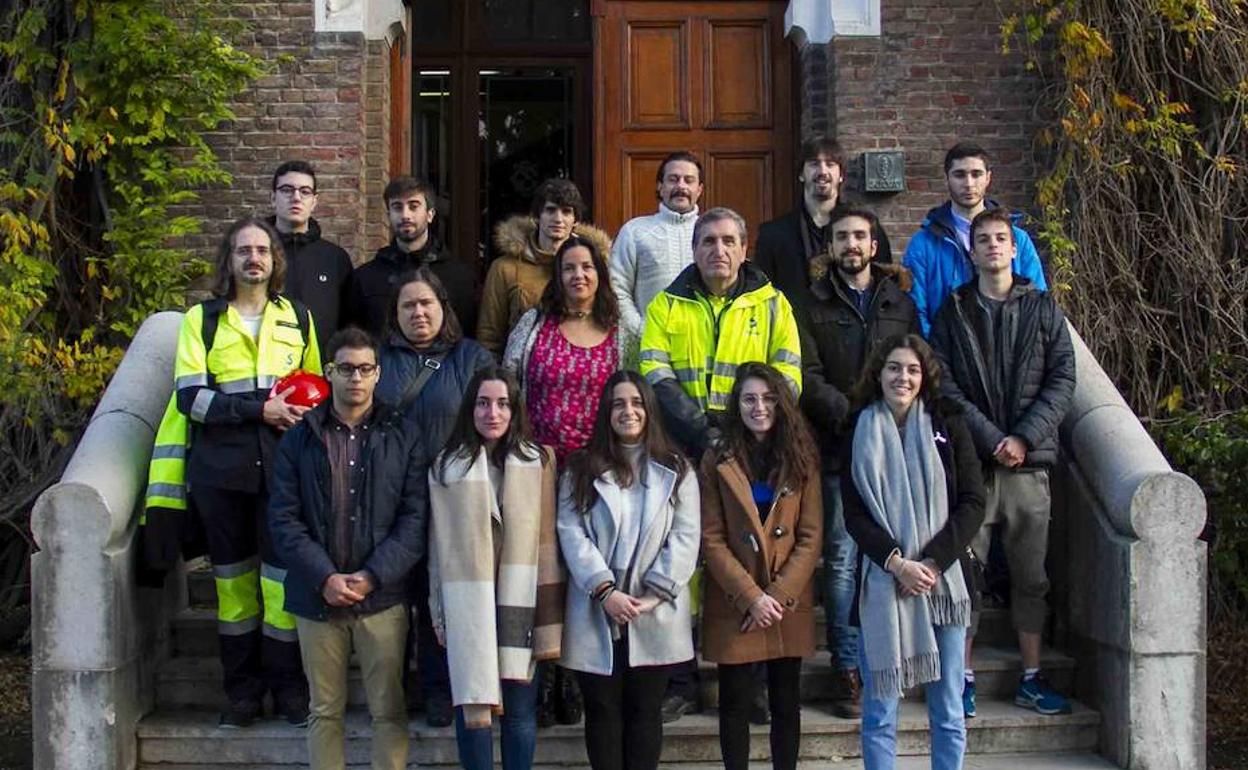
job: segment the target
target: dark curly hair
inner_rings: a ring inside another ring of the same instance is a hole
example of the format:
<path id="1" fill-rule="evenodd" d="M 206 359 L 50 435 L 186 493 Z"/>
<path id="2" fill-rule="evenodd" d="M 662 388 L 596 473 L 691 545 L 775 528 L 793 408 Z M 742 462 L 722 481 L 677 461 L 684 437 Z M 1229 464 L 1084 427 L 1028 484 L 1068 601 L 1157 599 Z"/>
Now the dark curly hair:
<path id="1" fill-rule="evenodd" d="M 819 472 L 818 453 L 813 436 L 801 411 L 791 383 L 773 366 L 759 362 L 746 362 L 737 367 L 735 380 L 722 423 L 723 438 L 721 460 L 733 455 L 742 459 L 753 476 L 760 476 L 770 468 L 769 478 L 764 479 L 777 488 L 798 488 Z M 741 414 L 740 401 L 744 384 L 748 379 L 761 379 L 777 397 L 775 420 L 769 434 L 760 442 L 746 427 Z"/>

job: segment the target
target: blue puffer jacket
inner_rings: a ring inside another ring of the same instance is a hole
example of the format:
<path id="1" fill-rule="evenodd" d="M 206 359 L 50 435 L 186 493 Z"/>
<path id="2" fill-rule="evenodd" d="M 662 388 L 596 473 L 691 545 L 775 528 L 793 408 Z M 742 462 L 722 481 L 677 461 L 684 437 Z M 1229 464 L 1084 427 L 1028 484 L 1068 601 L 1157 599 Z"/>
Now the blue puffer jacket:
<path id="1" fill-rule="evenodd" d="M 915 303 L 923 335 L 930 337 L 932 321 L 948 296 L 974 277 L 975 271 L 969 255 L 958 239 L 950 202 L 944 204 L 929 211 L 920 229 L 911 239 L 904 254 L 903 265 L 912 272 L 912 286 L 910 294 Z M 1013 230 L 1017 252 L 1012 265 L 1013 272 L 1030 280 L 1033 287 L 1041 291 L 1047 291 L 1047 284 L 1036 248 L 1029 235 L 1017 224 L 1022 216 L 1015 213 Z M 987 208 L 998 208 L 996 201 L 987 201 Z"/>
<path id="2" fill-rule="evenodd" d="M 425 385 L 418 396 L 403 408 L 404 416 L 415 424 L 423 447 L 432 458 L 441 450 L 454 424 L 470 380 L 478 370 L 497 363 L 493 355 L 472 339 L 463 339 L 448 348 L 436 345 L 419 352 L 402 335 L 392 334 L 381 352 L 381 374 L 375 394 L 377 400 L 396 407 L 409 383 L 416 378 L 431 356 L 445 354 L 437 370 Z"/>

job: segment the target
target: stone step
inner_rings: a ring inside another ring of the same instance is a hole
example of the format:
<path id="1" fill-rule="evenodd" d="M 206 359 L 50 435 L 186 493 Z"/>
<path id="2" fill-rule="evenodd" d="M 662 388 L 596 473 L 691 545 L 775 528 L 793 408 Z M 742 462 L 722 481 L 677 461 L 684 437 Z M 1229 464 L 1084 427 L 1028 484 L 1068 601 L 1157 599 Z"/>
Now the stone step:
<path id="1" fill-rule="evenodd" d="M 267 720 L 245 730 L 220 730 L 215 712 L 166 709 L 143 719 L 138 727 L 139 765 L 155 770 L 180 765 L 194 767 L 287 767 L 306 764 L 306 731 L 277 720 Z M 979 717 L 968 722 L 968 754 L 995 754 L 1092 752 L 1097 744 L 1099 714 L 1078 704 L 1072 714 L 1044 717 L 1002 701 L 984 699 L 979 706 Z M 814 708 L 803 709 L 800 758 L 825 763 L 832 759 L 860 756 L 858 722 L 831 717 Z M 719 762 L 718 719 L 712 714 L 688 715 L 664 728 L 663 765 Z M 413 736 L 408 761 L 421 767 L 458 765 L 453 728 L 429 728 L 415 719 L 408 726 Z M 539 732 L 536 760 L 538 764 L 585 765 L 584 734 L 579 726 L 556 726 Z M 902 704 L 898 730 L 898 754 L 923 755 L 929 750 L 927 715 L 923 705 L 906 699 Z M 347 762 L 354 765 L 367 764 L 370 732 L 365 714 L 355 709 L 348 714 L 346 728 Z M 752 726 L 751 759 L 757 761 L 770 759 L 766 727 Z"/>
<path id="2" fill-rule="evenodd" d="M 174 655 L 183 656 L 214 656 L 218 654 L 218 642 L 216 632 L 215 595 L 211 604 L 194 604 L 174 618 L 172 625 Z M 1012 647 L 1016 645 L 1016 637 L 1013 631 L 1008 609 L 988 608 L 982 612 L 978 639 L 981 644 L 1003 647 Z M 818 606 L 815 611 L 817 644 L 819 649 L 826 649 L 826 624 L 823 608 Z"/>
<path id="3" fill-rule="evenodd" d="M 221 669 L 219 661 L 214 657 L 175 657 L 165 664 L 157 678 L 157 702 L 161 707 L 219 709 L 224 706 L 224 695 L 221 688 Z M 1016 650 L 979 645 L 973 653 L 979 697 L 1012 697 L 1020 671 L 1021 662 Z M 801 678 L 802 697 L 804 702 L 821 702 L 831 699 L 833 684 L 828 654 L 820 651 L 813 657 L 804 661 Z M 1053 685 L 1061 691 L 1069 692 L 1073 681 L 1074 660 L 1054 650 L 1046 650 L 1042 657 L 1042 664 Z M 713 664 L 703 661 L 700 666 L 703 704 L 712 705 L 718 702 L 717 668 Z M 366 702 L 362 678 L 358 668 L 353 665 L 348 674 L 349 704 L 362 707 Z M 911 697 L 922 700 L 921 690 L 910 693 Z"/>
<path id="4" fill-rule="evenodd" d="M 1004 767 L 1013 770 L 1116 770 L 1116 766 L 1096 754 L 1081 752 L 1077 753 L 1045 753 L 970 755 L 964 758 L 963 770 L 999 770 Z M 827 759 L 800 761 L 797 766 L 798 770 L 864 770 L 861 758 L 832 757 Z M 194 764 L 160 764 L 141 764 L 138 770 L 219 770 L 223 765 L 198 763 Z M 930 770 L 930 757 L 926 755 L 899 756 L 894 770 Z M 588 764 L 539 764 L 533 766 L 533 770 L 592 770 Z M 722 770 L 722 763 L 680 763 L 681 770 Z M 287 770 L 292 765 L 286 764 L 251 765 L 249 770 Z M 771 762 L 750 762 L 748 770 L 772 770 Z M 347 770 L 368 770 L 372 765 L 350 763 Z M 408 767 L 414 770 L 419 766 L 412 762 Z"/>

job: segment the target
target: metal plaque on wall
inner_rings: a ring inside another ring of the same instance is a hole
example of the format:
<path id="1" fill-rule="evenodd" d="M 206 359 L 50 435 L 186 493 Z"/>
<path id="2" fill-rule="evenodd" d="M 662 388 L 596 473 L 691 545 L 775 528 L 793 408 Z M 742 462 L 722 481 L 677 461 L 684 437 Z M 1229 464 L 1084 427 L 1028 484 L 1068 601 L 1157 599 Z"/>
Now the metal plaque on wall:
<path id="1" fill-rule="evenodd" d="M 902 151 L 867 151 L 862 154 L 864 169 L 864 192 L 903 192 L 905 188 L 904 154 Z"/>

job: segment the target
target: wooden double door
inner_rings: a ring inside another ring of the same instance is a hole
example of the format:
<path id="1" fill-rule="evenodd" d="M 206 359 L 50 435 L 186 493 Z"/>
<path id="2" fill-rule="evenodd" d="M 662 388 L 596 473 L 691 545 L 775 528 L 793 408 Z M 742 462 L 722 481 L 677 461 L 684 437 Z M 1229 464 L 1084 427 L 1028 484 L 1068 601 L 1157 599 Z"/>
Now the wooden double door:
<path id="1" fill-rule="evenodd" d="M 412 7 L 411 110 L 398 119 L 411 126 L 411 167 L 441 189 L 439 229 L 460 257 L 490 256 L 489 233 L 498 221 L 527 209 L 529 197 L 545 175 L 567 176 L 577 182 L 590 205 L 592 220 L 613 235 L 627 219 L 656 210 L 655 177 L 659 160 L 673 150 L 691 150 L 702 159 L 705 172 L 701 207 L 729 206 L 744 216 L 754 237 L 759 223 L 787 211 L 794 196 L 794 117 L 792 48 L 783 38 L 784 0 L 729 0 L 690 2 L 631 0 L 414 0 Z"/>
<path id="2" fill-rule="evenodd" d="M 783 39 L 784 2 L 657 2 L 650 0 L 601 0 L 595 3 L 595 196 L 598 221 L 612 233 L 627 219 L 656 210 L 655 179 L 658 162 L 672 150 L 688 149 L 702 159 L 705 178 L 701 209 L 724 205 L 740 212 L 749 226 L 752 245 L 759 223 L 784 213 L 792 205 L 795 179 L 792 47 Z"/>

